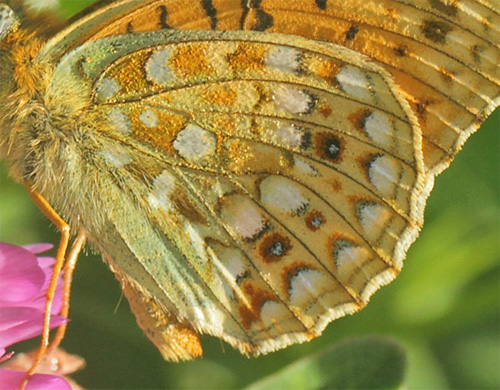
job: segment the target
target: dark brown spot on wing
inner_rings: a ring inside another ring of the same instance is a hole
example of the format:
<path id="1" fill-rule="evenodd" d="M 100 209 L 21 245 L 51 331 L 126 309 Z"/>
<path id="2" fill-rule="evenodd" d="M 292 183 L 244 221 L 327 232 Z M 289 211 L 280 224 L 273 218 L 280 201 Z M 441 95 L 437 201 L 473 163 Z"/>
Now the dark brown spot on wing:
<path id="1" fill-rule="evenodd" d="M 300 149 L 306 150 L 312 146 L 312 134 L 310 130 L 309 129 L 305 129 L 304 133 L 301 139 Z"/>
<path id="2" fill-rule="evenodd" d="M 340 139 L 334 135 L 330 133 L 319 133 L 314 140 L 315 148 L 317 156 L 324 160 L 327 160 L 333 162 L 340 162 L 342 158 L 341 156 L 343 147 L 342 143 Z"/>
<path id="3" fill-rule="evenodd" d="M 329 105 L 325 104 L 324 104 L 320 106 L 319 105 L 318 109 L 321 114 L 326 118 L 328 118 L 332 113 L 333 112 L 331 107 Z"/>
<path id="4" fill-rule="evenodd" d="M 365 124 L 366 120 L 373 112 L 372 110 L 366 109 L 361 109 L 357 111 L 356 111 L 348 116 L 348 119 L 356 130 L 357 130 L 364 133 Z"/>
<path id="5" fill-rule="evenodd" d="M 169 29 L 171 28 L 167 22 L 168 14 L 167 7 L 162 5 L 158 7 L 159 14 L 159 20 L 160 28 L 163 29 Z"/>
<path id="6" fill-rule="evenodd" d="M 305 220 L 306 226 L 312 231 L 316 231 L 322 227 L 326 222 L 326 219 L 322 213 L 316 210 L 312 211 L 306 215 Z"/>
<path id="7" fill-rule="evenodd" d="M 333 188 L 334 192 L 338 192 L 342 191 L 342 185 L 340 181 L 336 179 L 333 179 L 331 182 L 332 190 Z"/>
<path id="8" fill-rule="evenodd" d="M 346 40 L 349 42 L 353 40 L 359 31 L 359 29 L 358 25 L 354 24 L 353 24 L 346 33 L 345 36 L 346 36 Z"/>
<path id="9" fill-rule="evenodd" d="M 315 0 L 316 5 L 319 9 L 324 10 L 326 9 L 327 1 L 328 0 Z"/>
<path id="10" fill-rule="evenodd" d="M 451 25 L 445 22 L 436 20 L 425 20 L 422 26 L 421 25 L 421 30 L 425 37 L 434 42 L 440 44 L 446 44 L 446 37 L 451 30 L 453 29 Z"/>
<path id="11" fill-rule="evenodd" d="M 383 156 L 384 155 L 378 154 L 368 153 L 358 157 L 356 160 L 360 166 L 362 171 L 367 179 L 370 180 L 370 176 L 369 171 L 371 166 L 375 161 L 377 159 Z"/>
<path id="12" fill-rule="evenodd" d="M 481 63 L 481 56 L 484 51 L 485 51 L 486 47 L 479 45 L 474 45 L 470 50 L 471 55 L 474 61 L 475 62 L 479 64 Z"/>
<path id="13" fill-rule="evenodd" d="M 427 101 L 418 101 L 416 105 L 416 113 L 420 121 L 421 122 L 425 122 L 427 117 L 427 107 L 429 104 L 429 102 Z"/>
<path id="14" fill-rule="evenodd" d="M 241 22 L 240 24 L 242 29 L 249 30 L 264 31 L 272 27 L 274 23 L 272 15 L 269 14 L 262 10 L 260 7 L 262 0 L 251 0 L 249 4 L 243 13 Z"/>
<path id="15" fill-rule="evenodd" d="M 458 10 L 457 9 L 456 4 L 453 3 L 448 1 L 445 5 L 442 1 L 438 0 L 428 0 L 431 6 L 431 7 L 444 14 L 452 17 L 456 17 L 457 15 Z"/>
<path id="16" fill-rule="evenodd" d="M 243 303 L 240 304 L 239 309 L 239 313 L 242 320 L 242 324 L 245 329 L 249 329 L 252 323 L 262 320 L 260 318 L 261 311 L 263 304 L 267 301 L 275 301 L 277 300 L 275 296 L 269 292 L 261 289 L 256 286 L 251 280 L 248 280 L 243 283 L 242 288 L 244 295 L 249 299 L 250 305 L 246 305 Z"/>
<path id="17" fill-rule="evenodd" d="M 174 192 L 171 196 L 171 200 L 174 205 L 180 214 L 181 214 L 189 220 L 195 223 L 206 224 L 208 223 L 206 217 L 183 193 L 179 192 Z"/>
<path id="18" fill-rule="evenodd" d="M 210 23 L 211 29 L 216 30 L 217 28 L 217 11 L 214 6 L 212 0 L 202 0 L 202 6 L 210 20 Z"/>
<path id="19" fill-rule="evenodd" d="M 289 253 L 292 248 L 292 246 L 289 238 L 278 233 L 272 233 L 264 237 L 260 245 L 260 254 L 263 260 L 267 263 L 275 262 L 280 260 Z"/>
<path id="20" fill-rule="evenodd" d="M 395 55 L 399 57 L 403 57 L 407 55 L 407 50 L 408 50 L 406 46 L 404 45 L 399 45 L 399 46 L 393 49 Z"/>

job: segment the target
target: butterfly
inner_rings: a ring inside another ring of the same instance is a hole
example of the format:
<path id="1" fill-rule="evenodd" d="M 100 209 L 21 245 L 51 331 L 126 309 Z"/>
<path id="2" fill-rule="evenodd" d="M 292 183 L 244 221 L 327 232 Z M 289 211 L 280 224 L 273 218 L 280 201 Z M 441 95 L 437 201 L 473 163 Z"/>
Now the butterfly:
<path id="1" fill-rule="evenodd" d="M 2 100 L 9 103 L 0 109 L 0 155 L 8 162 L 11 176 L 43 199 L 98 251 L 116 275 L 140 325 L 167 360 L 191 359 L 202 354 L 198 334 L 217 335 L 245 354 L 260 355 L 317 337 L 330 321 L 362 309 L 377 289 L 393 280 L 400 272 L 406 252 L 422 225 L 424 207 L 436 174 L 446 168 L 467 138 L 499 102 L 499 17 L 494 5 L 439 2 L 317 1 L 189 1 L 102 1 L 84 11 L 64 27 L 48 24 L 38 37 L 18 20 L 10 7 L 3 6 L 0 16 Z"/>

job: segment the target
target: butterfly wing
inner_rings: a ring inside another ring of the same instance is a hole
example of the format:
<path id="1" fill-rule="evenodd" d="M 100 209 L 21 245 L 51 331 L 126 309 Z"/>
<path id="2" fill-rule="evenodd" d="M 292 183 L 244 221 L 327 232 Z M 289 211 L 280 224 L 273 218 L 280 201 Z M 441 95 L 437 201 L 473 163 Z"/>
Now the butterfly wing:
<path id="1" fill-rule="evenodd" d="M 388 73 L 359 54 L 337 46 L 294 37 L 253 32 L 185 32 L 166 30 L 108 38 L 86 43 L 61 59 L 46 90 L 47 103 L 54 117 L 62 110 L 72 123 L 61 127 L 73 129 L 67 152 L 77 164 L 65 167 L 65 183 L 79 183 L 79 200 L 62 212 L 75 222 L 78 218 L 117 275 L 141 326 L 169 360 L 186 359 L 202 353 L 195 334 L 205 333 L 221 337 L 245 354 L 265 353 L 318 336 L 331 320 L 364 308 L 372 293 L 398 275 L 407 248 L 415 238 L 422 223 L 423 205 L 431 186 L 425 177 L 421 147 L 421 133 L 416 117 Z M 69 188 L 61 194 L 71 194 L 75 189 Z"/>
<path id="2" fill-rule="evenodd" d="M 423 135 L 423 148 L 425 165 L 430 174 L 437 174 L 447 167 L 468 137 L 500 103 L 500 11 L 497 3 L 490 1 L 461 1 L 457 2 L 417 0 L 396 1 L 362 0 L 270 0 L 242 2 L 238 0 L 187 1 L 181 0 L 124 0 L 112 4 L 93 7 L 80 15 L 78 23 L 73 24 L 71 31 L 66 31 L 52 44 L 59 49 L 70 44 L 78 45 L 86 41 L 112 35 L 165 28 L 184 29 L 255 30 L 299 35 L 308 38 L 340 44 L 369 56 L 384 66 L 392 75 L 418 117 Z M 60 53 L 65 50 L 53 50 Z"/>

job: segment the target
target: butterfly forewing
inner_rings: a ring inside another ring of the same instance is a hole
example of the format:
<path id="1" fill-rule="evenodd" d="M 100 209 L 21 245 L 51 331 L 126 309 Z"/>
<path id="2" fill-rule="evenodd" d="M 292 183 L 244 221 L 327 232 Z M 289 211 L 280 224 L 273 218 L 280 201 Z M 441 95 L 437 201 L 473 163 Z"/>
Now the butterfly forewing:
<path id="1" fill-rule="evenodd" d="M 235 0 L 190 1 L 172 0 L 125 1 L 98 10 L 98 15 L 88 14 L 89 21 L 74 29 L 70 35 L 76 44 L 110 35 L 167 28 L 183 29 L 258 30 L 299 35 L 309 38 L 337 43 L 368 55 L 385 66 L 393 76 L 417 115 L 423 134 L 423 147 L 426 169 L 435 174 L 447 167 L 466 139 L 498 104 L 500 80 L 500 16 L 495 3 L 471 1 L 450 2 L 420 0 L 416 1 L 340 0 L 317 1 L 309 0 L 243 2 Z M 98 22 L 102 19 L 108 20 L 105 28 Z"/>
<path id="2" fill-rule="evenodd" d="M 265 353 L 318 335 L 330 320 L 361 309 L 378 287 L 391 281 L 400 270 L 407 246 L 412 242 L 421 223 L 424 173 L 421 149 L 421 133 L 414 115 L 387 73 L 358 54 L 339 47 L 298 38 L 247 32 L 190 32 L 160 31 L 132 34 L 91 41 L 62 58 L 46 94 L 59 90 L 69 77 L 80 87 L 73 99 L 76 118 L 94 144 L 86 160 L 87 175 L 103 170 L 94 186 L 96 193 L 107 188 L 122 197 L 100 197 L 102 221 L 81 221 L 98 233 L 92 237 L 119 274 L 131 300 L 144 300 L 161 309 L 166 322 L 184 324 L 183 333 L 188 329 L 221 337 L 245 353 Z M 148 313 L 132 304 L 141 325 L 149 329 L 160 321 L 147 320 Z M 186 348 L 167 354 L 168 359 L 186 358 Z M 175 343 L 178 338 L 164 339 L 147 332 L 160 345 Z"/>

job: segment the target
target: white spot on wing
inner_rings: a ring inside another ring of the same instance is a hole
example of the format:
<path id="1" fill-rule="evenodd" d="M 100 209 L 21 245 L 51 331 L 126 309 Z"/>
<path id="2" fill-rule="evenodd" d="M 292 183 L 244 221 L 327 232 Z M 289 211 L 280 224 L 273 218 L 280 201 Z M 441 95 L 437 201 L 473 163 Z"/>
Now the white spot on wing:
<path id="1" fill-rule="evenodd" d="M 370 255 L 367 249 L 359 246 L 354 246 L 346 245 L 340 248 L 336 254 L 336 264 L 339 278 L 343 281 L 347 281 L 351 276 L 355 272 L 362 272 L 361 265 L 369 259 Z"/>
<path id="2" fill-rule="evenodd" d="M 160 85 L 164 85 L 170 82 L 176 78 L 174 71 L 171 69 L 169 61 L 172 55 L 172 50 L 168 48 L 162 48 L 155 51 L 151 56 L 147 62 L 145 66 L 146 73 L 146 77 L 148 80 Z"/>
<path id="3" fill-rule="evenodd" d="M 274 133 L 274 136 L 279 144 L 290 147 L 297 147 L 301 145 L 303 134 L 303 130 L 293 124 L 285 125 L 278 128 L 276 130 Z"/>
<path id="4" fill-rule="evenodd" d="M 364 125 L 364 129 L 367 135 L 377 144 L 387 149 L 390 149 L 393 143 L 393 138 L 394 136 L 393 131 L 393 126 L 387 115 L 383 113 L 378 111 L 373 111 L 365 120 Z"/>
<path id="5" fill-rule="evenodd" d="M 309 203 L 308 199 L 303 195 L 302 188 L 297 184 L 291 180 L 280 176 L 269 176 L 261 182 L 260 189 L 262 202 L 268 207 L 275 208 L 284 212 L 296 213 L 305 208 Z"/>
<path id="6" fill-rule="evenodd" d="M 348 65 L 344 65 L 341 69 L 336 78 L 343 91 L 347 94 L 351 96 L 366 102 L 370 102 L 373 100 L 372 95 L 372 84 L 367 73 L 356 67 Z"/>
<path id="7" fill-rule="evenodd" d="M 221 257 L 221 260 L 225 267 L 225 268 L 234 280 L 238 277 L 244 274 L 246 268 L 242 258 L 242 255 L 240 251 L 235 249 L 232 249 L 225 251 Z"/>
<path id="8" fill-rule="evenodd" d="M 97 87 L 96 92 L 96 98 L 98 101 L 102 101 L 110 99 L 114 97 L 118 92 L 121 88 L 120 84 L 115 79 L 104 77 L 100 82 Z"/>
<path id="9" fill-rule="evenodd" d="M 360 222 L 365 232 L 367 237 L 372 241 L 377 239 L 381 236 L 383 232 L 386 227 L 387 223 L 391 217 L 391 215 L 388 209 L 381 205 L 372 203 L 365 203 L 359 205 L 359 210 L 358 208 Z"/>
<path id="10" fill-rule="evenodd" d="M 277 46 L 271 48 L 267 54 L 264 63 L 269 66 L 278 70 L 290 73 L 296 73 L 300 65 L 299 60 L 300 56 L 300 52 L 293 48 L 281 46 Z"/>
<path id="11" fill-rule="evenodd" d="M 169 171 L 164 170 L 155 178 L 152 184 L 152 188 L 151 192 L 148 197 L 148 202 L 152 208 L 156 209 L 160 209 L 169 210 L 171 205 L 170 197 L 175 188 L 176 184 L 176 179 Z"/>
<path id="12" fill-rule="evenodd" d="M 218 257 L 213 259 L 214 264 L 218 267 L 219 273 L 223 276 L 222 281 L 226 295 L 230 298 L 234 298 L 235 294 L 235 290 L 239 288 L 236 283 L 238 278 L 243 276 L 246 272 L 246 268 L 241 251 L 237 249 L 226 249 Z M 245 298 L 240 297 L 240 300 Z M 250 304 L 246 301 L 247 304 Z"/>
<path id="13" fill-rule="evenodd" d="M 291 279 L 289 291 L 290 295 L 290 304 L 300 307 L 307 307 L 311 300 L 311 296 L 317 298 L 321 296 L 323 292 L 322 286 L 328 285 L 328 278 L 318 271 L 311 269 L 303 269 L 298 271 L 297 275 Z"/>
<path id="14" fill-rule="evenodd" d="M 180 131 L 173 143 L 174 148 L 176 149 L 180 156 L 193 163 L 199 163 L 215 153 L 216 143 L 216 138 L 214 134 L 194 124 L 188 124 L 184 129 Z"/>
<path id="15" fill-rule="evenodd" d="M 270 327 L 276 324 L 279 324 L 284 319 L 290 317 L 290 313 L 288 309 L 284 305 L 274 301 L 269 300 L 265 301 L 261 308 L 260 317 L 263 323 L 266 327 Z"/>
<path id="16" fill-rule="evenodd" d="M 14 12 L 11 8 L 6 5 L 0 3 L 0 41 L 4 39 L 7 34 L 12 30 L 16 23 L 17 19 Z"/>
<path id="17" fill-rule="evenodd" d="M 221 215 L 224 222 L 239 236 L 243 239 L 250 239 L 262 231 L 265 227 L 265 220 L 257 206 L 247 197 L 240 195 L 236 195 L 229 197 L 224 201 Z"/>
<path id="18" fill-rule="evenodd" d="M 158 118 L 156 114 L 153 110 L 145 110 L 141 113 L 140 118 L 141 121 L 146 127 L 151 128 L 156 127 L 158 124 Z"/>
<path id="19" fill-rule="evenodd" d="M 130 155 L 124 148 L 115 145 L 111 145 L 100 153 L 109 163 L 118 168 L 122 167 L 130 163 L 132 159 Z"/>
<path id="20" fill-rule="evenodd" d="M 302 174 L 310 176 L 316 176 L 318 175 L 318 171 L 310 164 L 302 159 L 296 156 L 294 158 L 294 167 Z"/>
<path id="21" fill-rule="evenodd" d="M 374 160 L 371 163 L 368 171 L 370 180 L 381 193 L 385 197 L 392 197 L 394 194 L 396 184 L 397 186 L 400 169 L 397 162 L 391 158 L 385 155 L 379 156 Z"/>
<path id="22" fill-rule="evenodd" d="M 307 113 L 310 109 L 313 103 L 312 97 L 308 94 L 300 89 L 298 89 L 293 87 L 279 88 L 272 97 L 278 110 L 283 110 L 295 114 L 303 114 Z"/>
<path id="23" fill-rule="evenodd" d="M 363 274 L 366 279 L 369 280 L 373 277 L 375 271 L 371 266 L 369 261 L 370 259 L 370 253 L 367 249 L 356 245 L 352 245 L 349 241 L 340 247 L 335 254 L 336 259 L 335 264 L 337 268 L 337 276 L 341 282 L 348 282 L 354 275 L 359 273 Z"/>
<path id="24" fill-rule="evenodd" d="M 131 127 L 130 120 L 127 114 L 124 113 L 122 109 L 118 108 L 114 108 L 109 112 L 108 121 L 111 126 L 123 135 L 127 135 L 131 133 Z"/>

